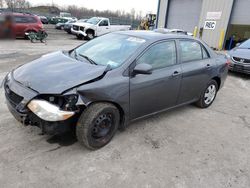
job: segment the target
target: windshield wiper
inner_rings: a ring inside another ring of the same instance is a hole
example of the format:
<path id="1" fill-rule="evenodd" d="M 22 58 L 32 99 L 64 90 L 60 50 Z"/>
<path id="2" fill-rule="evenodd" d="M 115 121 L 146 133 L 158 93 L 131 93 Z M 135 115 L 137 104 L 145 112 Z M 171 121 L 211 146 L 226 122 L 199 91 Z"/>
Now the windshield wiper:
<path id="1" fill-rule="evenodd" d="M 77 53 L 76 54 L 76 49 L 72 50 L 71 50 L 70 54 L 71 56 L 73 52 L 74 53 L 74 57 L 77 61 L 78 60 Z"/>
<path id="2" fill-rule="evenodd" d="M 80 56 L 88 60 L 91 64 L 98 65 L 96 62 L 87 56 L 82 54 L 77 54 Z"/>

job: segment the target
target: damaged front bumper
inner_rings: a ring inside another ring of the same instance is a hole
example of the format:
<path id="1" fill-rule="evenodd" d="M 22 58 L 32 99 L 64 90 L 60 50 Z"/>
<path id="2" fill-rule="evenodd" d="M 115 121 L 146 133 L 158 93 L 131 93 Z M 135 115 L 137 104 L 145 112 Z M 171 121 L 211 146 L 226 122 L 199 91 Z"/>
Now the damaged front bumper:
<path id="1" fill-rule="evenodd" d="M 26 87 L 14 80 L 14 79 L 11 72 L 5 78 L 3 82 L 3 86 L 5 91 L 5 96 L 7 105 L 9 110 L 14 117 L 20 122 L 25 125 L 30 125 L 39 127 L 42 131 L 42 133 L 47 134 L 57 134 L 61 133 L 66 132 L 72 129 L 72 125 L 76 125 L 77 119 L 79 118 L 76 118 L 78 115 L 74 113 L 74 115 L 65 120 L 61 121 L 47 121 L 40 118 L 27 107 L 30 102 L 33 98 L 38 97 L 39 93 L 33 90 Z"/>
<path id="2" fill-rule="evenodd" d="M 71 28 L 71 33 L 75 35 L 80 36 L 86 37 L 87 35 L 85 31 L 77 30 L 73 30 L 75 29 Z"/>

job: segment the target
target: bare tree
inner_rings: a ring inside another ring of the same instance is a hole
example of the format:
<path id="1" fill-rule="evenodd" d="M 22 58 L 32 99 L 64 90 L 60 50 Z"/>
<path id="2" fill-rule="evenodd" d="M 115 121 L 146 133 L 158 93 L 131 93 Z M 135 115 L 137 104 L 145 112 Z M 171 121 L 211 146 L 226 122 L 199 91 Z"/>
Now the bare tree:
<path id="1" fill-rule="evenodd" d="M 28 1 L 24 0 L 5 0 L 5 2 L 8 8 L 13 10 L 14 9 L 18 8 L 25 9 L 23 8 L 28 8 L 30 7 L 30 3 Z M 2 1 L 4 0 L 0 0 Z"/>
<path id="2" fill-rule="evenodd" d="M 4 4 L 4 1 L 2 0 L 0 0 L 0 8 L 3 8 Z"/>

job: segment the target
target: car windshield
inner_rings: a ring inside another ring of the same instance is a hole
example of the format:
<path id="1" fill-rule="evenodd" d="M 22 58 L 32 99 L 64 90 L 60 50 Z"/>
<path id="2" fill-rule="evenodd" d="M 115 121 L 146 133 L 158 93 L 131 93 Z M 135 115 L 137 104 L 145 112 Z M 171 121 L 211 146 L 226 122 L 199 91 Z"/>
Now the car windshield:
<path id="1" fill-rule="evenodd" d="M 98 23 L 99 23 L 99 22 L 101 19 L 94 17 L 89 19 L 85 22 L 95 25 Z"/>
<path id="2" fill-rule="evenodd" d="M 248 40 L 244 42 L 240 45 L 239 44 L 239 48 L 246 48 L 250 49 L 250 39 L 248 39 Z"/>
<path id="3" fill-rule="evenodd" d="M 121 34 L 116 34 L 112 33 L 114 34 L 109 34 L 102 36 L 90 41 L 75 49 L 75 57 L 84 58 L 93 62 L 98 65 L 108 66 L 108 65 L 113 69 L 118 67 L 124 63 L 126 59 L 128 59 L 133 53 L 136 50 L 146 42 L 146 40 L 139 38 Z"/>

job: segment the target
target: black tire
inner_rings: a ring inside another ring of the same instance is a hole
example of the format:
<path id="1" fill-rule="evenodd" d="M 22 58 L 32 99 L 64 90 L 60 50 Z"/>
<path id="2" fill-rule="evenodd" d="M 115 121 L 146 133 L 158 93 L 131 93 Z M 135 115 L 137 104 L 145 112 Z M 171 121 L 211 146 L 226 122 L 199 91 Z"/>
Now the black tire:
<path id="1" fill-rule="evenodd" d="M 79 142 L 83 145 L 89 149 L 93 150 L 98 149 L 104 146 L 110 142 L 117 130 L 119 126 L 120 118 L 119 110 L 113 105 L 109 103 L 97 103 L 90 106 L 86 109 L 83 112 L 78 121 L 76 128 L 76 135 Z"/>
<path id="2" fill-rule="evenodd" d="M 82 40 L 83 38 L 83 36 L 81 35 L 76 35 L 77 37 L 77 39 Z"/>
<path id="3" fill-rule="evenodd" d="M 87 36 L 86 37 L 87 40 L 92 40 L 94 37 L 94 32 L 90 30 L 86 32 Z"/>
<path id="4" fill-rule="evenodd" d="M 202 93 L 199 100 L 196 102 L 196 106 L 197 106 L 201 108 L 206 108 L 210 106 L 214 101 L 216 97 L 218 90 L 218 85 L 216 81 L 215 80 L 211 80 L 207 85 L 203 92 Z M 214 86 L 215 88 L 215 92 L 214 96 L 210 101 L 209 103 L 208 101 L 206 102 L 207 97 L 204 95 L 207 93 L 209 88 L 213 87 Z"/>

